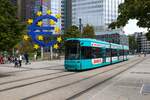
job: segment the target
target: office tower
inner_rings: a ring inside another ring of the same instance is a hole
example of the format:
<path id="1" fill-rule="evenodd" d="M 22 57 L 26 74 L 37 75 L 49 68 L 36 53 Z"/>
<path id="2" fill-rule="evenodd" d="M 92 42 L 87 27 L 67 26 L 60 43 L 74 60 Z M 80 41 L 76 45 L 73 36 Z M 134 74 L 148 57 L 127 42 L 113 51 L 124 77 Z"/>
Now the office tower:
<path id="1" fill-rule="evenodd" d="M 31 0 L 10 0 L 12 3 L 13 4 L 17 7 L 17 15 L 21 20 L 22 21 L 24 22 L 25 21 L 29 18 L 30 18 L 34 17 L 34 13 L 35 1 Z"/>
<path id="2" fill-rule="evenodd" d="M 126 34 L 125 35 L 123 31 L 120 31 L 120 29 L 116 30 L 112 30 L 110 31 L 100 32 L 97 36 L 96 34 L 96 39 L 99 40 L 106 41 L 107 42 L 119 44 L 123 45 L 127 45 L 128 46 L 129 45 L 128 36 Z"/>
<path id="3" fill-rule="evenodd" d="M 52 15 L 55 16 L 57 15 L 55 14 L 61 14 L 61 0 L 36 0 L 35 3 L 34 12 L 36 13 L 38 11 L 42 11 L 43 16 L 44 15 L 47 14 L 47 10 L 51 10 L 52 11 Z M 61 28 L 61 19 L 57 19 L 59 20 L 57 24 L 58 27 Z M 48 25 L 49 23 L 49 21 L 48 20 L 44 20 L 44 25 Z"/>
<path id="4" fill-rule="evenodd" d="M 141 32 L 135 32 L 133 36 L 134 36 L 138 46 L 137 51 L 139 53 L 143 52 L 148 53 L 150 53 L 150 41 L 148 41 L 145 35 L 146 34 L 144 34 Z"/>
<path id="5" fill-rule="evenodd" d="M 66 31 L 72 24 L 72 0 L 62 0 L 61 4 L 61 8 L 62 12 L 61 10 L 62 18 L 62 30 Z"/>
<path id="6" fill-rule="evenodd" d="M 98 33 L 102 31 L 108 30 L 108 25 L 112 22 L 116 20 L 118 16 L 118 6 L 119 4 L 124 2 L 124 0 L 72 0 L 72 24 L 75 25 L 79 26 L 79 20 L 80 18 L 83 25 L 84 27 L 87 24 L 89 24 L 93 26 L 94 26 L 94 27 L 96 34 L 100 34 Z"/>
<path id="7" fill-rule="evenodd" d="M 17 5 L 17 0 L 10 0 L 11 3 L 15 5 Z"/>

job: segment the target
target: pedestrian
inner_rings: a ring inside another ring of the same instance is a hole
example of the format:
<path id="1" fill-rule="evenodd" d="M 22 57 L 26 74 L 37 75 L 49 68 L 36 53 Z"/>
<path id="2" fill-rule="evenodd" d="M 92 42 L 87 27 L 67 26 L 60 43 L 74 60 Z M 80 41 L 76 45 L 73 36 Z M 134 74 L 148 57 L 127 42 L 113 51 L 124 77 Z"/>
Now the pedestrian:
<path id="1" fill-rule="evenodd" d="M 144 57 L 146 57 L 146 52 L 144 52 Z"/>
<path id="2" fill-rule="evenodd" d="M 138 56 L 140 57 L 141 55 L 139 52 Z"/>
<path id="3" fill-rule="evenodd" d="M 0 55 L 0 64 L 3 64 L 3 57 L 4 56 Z"/>
<path id="4" fill-rule="evenodd" d="M 37 59 L 37 54 L 35 52 L 34 57 L 34 61 L 38 60 Z"/>
<path id="5" fill-rule="evenodd" d="M 14 67 L 18 67 L 19 62 L 17 61 L 19 60 L 18 57 L 15 57 L 14 60 Z"/>
<path id="6" fill-rule="evenodd" d="M 19 55 L 19 65 L 21 68 L 22 64 L 22 55 Z"/>
<path id="7" fill-rule="evenodd" d="M 28 53 L 25 53 L 24 56 L 26 63 L 24 64 L 28 64 L 29 62 Z"/>

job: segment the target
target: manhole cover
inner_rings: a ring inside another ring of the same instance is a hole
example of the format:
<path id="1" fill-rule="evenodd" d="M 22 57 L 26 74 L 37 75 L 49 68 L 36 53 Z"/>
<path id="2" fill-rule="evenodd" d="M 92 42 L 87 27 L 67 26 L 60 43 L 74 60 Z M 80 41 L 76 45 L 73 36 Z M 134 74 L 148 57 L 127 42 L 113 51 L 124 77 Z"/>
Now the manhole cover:
<path id="1" fill-rule="evenodd" d="M 150 84 L 143 84 L 140 92 L 142 94 L 150 94 Z"/>

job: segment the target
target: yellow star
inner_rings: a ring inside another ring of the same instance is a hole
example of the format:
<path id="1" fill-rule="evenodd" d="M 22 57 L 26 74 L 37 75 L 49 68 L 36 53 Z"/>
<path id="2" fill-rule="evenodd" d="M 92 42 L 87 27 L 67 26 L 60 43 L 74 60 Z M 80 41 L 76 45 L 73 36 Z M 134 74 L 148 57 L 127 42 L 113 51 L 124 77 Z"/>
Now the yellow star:
<path id="1" fill-rule="evenodd" d="M 24 40 L 28 40 L 29 36 L 28 35 L 24 35 L 23 38 Z"/>
<path id="2" fill-rule="evenodd" d="M 28 24 L 32 24 L 33 23 L 33 19 L 28 19 L 27 22 Z"/>
<path id="3" fill-rule="evenodd" d="M 41 35 L 39 35 L 38 38 L 38 40 L 42 41 L 43 40 L 43 36 Z"/>
<path id="4" fill-rule="evenodd" d="M 41 10 L 40 12 L 39 10 L 36 15 L 39 16 L 43 15 L 42 14 Z"/>
<path id="5" fill-rule="evenodd" d="M 56 49 L 60 48 L 59 47 L 58 44 L 55 44 L 54 47 Z"/>
<path id="6" fill-rule="evenodd" d="M 41 21 L 40 20 L 37 24 L 38 26 L 42 26 L 43 22 Z"/>
<path id="7" fill-rule="evenodd" d="M 47 10 L 47 14 L 49 15 L 53 13 L 52 12 L 51 10 Z"/>
<path id="8" fill-rule="evenodd" d="M 55 29 L 54 29 L 56 33 L 60 33 L 60 28 L 59 27 L 55 27 Z"/>
<path id="9" fill-rule="evenodd" d="M 59 19 L 61 18 L 61 14 L 56 14 L 56 18 Z"/>
<path id="10" fill-rule="evenodd" d="M 34 45 L 34 49 L 38 49 L 39 47 L 39 45 L 35 44 Z"/>
<path id="11" fill-rule="evenodd" d="M 59 36 L 57 39 L 58 42 L 61 42 L 62 40 L 61 36 L 60 38 Z"/>
<path id="12" fill-rule="evenodd" d="M 55 21 L 54 20 L 50 20 L 50 25 L 55 25 Z"/>

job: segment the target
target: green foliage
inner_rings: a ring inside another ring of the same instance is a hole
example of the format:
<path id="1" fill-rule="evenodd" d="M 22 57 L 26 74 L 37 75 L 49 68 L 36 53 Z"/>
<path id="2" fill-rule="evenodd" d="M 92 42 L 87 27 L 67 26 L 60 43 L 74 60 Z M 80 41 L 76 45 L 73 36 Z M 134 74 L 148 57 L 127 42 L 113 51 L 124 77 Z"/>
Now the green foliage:
<path id="1" fill-rule="evenodd" d="M 116 22 L 112 22 L 109 26 L 109 28 L 115 29 L 113 28 L 125 26 L 128 22 L 129 19 L 136 19 L 138 20 L 137 24 L 139 27 L 148 28 L 148 32 L 149 31 L 150 25 L 150 0 L 125 0 L 125 2 L 119 5 L 119 15 Z M 148 39 L 150 39 L 149 36 Z M 150 35 L 150 32 L 149 33 Z"/>
<path id="2" fill-rule="evenodd" d="M 63 37 L 65 38 L 63 39 L 72 38 L 82 38 L 80 37 L 85 38 L 95 38 L 95 34 L 94 29 L 93 27 L 87 24 L 83 29 L 83 32 L 81 33 L 78 28 L 78 27 L 74 25 L 72 26 L 65 32 Z"/>
<path id="3" fill-rule="evenodd" d="M 82 37 L 85 38 L 95 38 L 95 35 L 94 28 L 88 24 L 83 28 L 83 29 Z"/>
<path id="4" fill-rule="evenodd" d="M 23 53 L 22 54 L 26 52 L 32 53 L 36 51 L 37 50 L 33 48 L 33 43 L 31 39 L 27 40 L 23 40 L 16 45 L 15 47 L 18 51 L 19 49 L 19 53 Z"/>
<path id="5" fill-rule="evenodd" d="M 72 26 L 65 32 L 63 37 L 65 38 L 63 39 L 72 38 L 79 38 L 81 34 L 77 26 L 74 25 Z"/>
<path id="6" fill-rule="evenodd" d="M 129 38 L 129 48 L 132 53 L 134 53 L 135 50 L 137 50 L 138 46 L 137 42 L 134 37 L 135 36 L 130 35 L 128 36 Z"/>
<path id="7" fill-rule="evenodd" d="M 15 45 L 21 40 L 21 36 L 25 27 L 25 25 L 21 24 L 17 18 L 16 15 L 17 15 L 16 12 L 17 11 L 16 7 L 11 4 L 9 0 L 0 0 L 0 51 L 7 50 L 11 48 L 13 48 L 14 44 Z"/>

